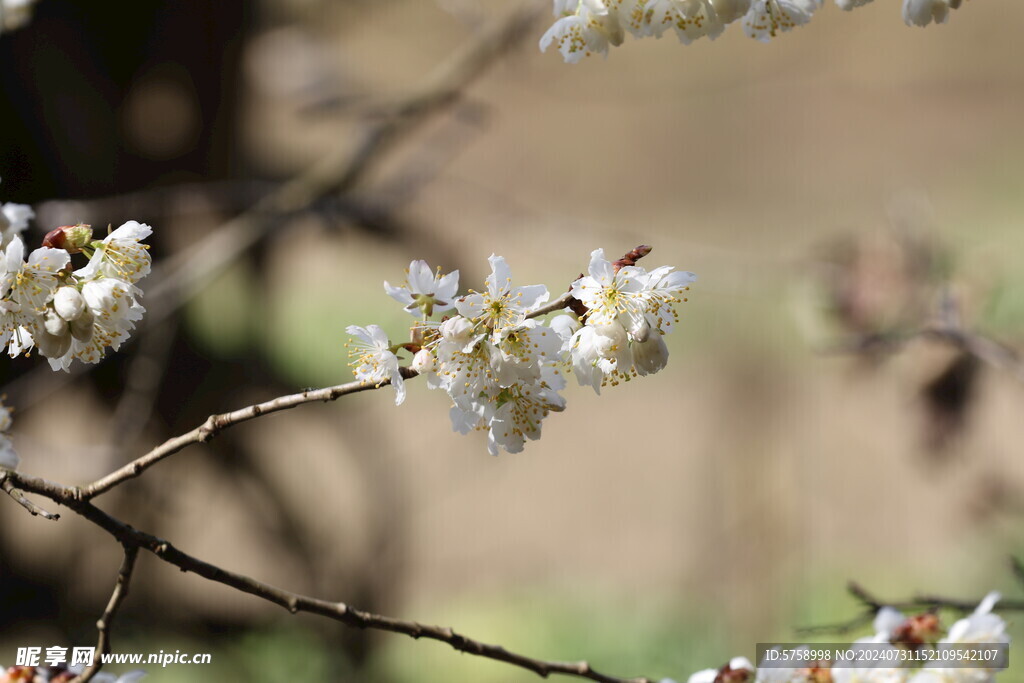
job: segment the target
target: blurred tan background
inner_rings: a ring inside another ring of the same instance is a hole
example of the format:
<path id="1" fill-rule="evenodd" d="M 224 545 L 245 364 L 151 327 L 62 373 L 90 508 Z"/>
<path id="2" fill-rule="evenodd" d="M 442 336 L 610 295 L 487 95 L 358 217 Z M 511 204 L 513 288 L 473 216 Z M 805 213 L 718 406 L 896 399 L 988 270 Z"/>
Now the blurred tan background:
<path id="1" fill-rule="evenodd" d="M 655 247 L 644 266 L 668 264 L 699 273 L 663 373 L 595 394 L 570 382 L 567 410 L 546 421 L 543 438 L 518 455 L 488 456 L 482 435 L 461 436 L 450 431 L 445 397 L 414 381 L 400 409 L 387 390 L 275 415 L 234 429 L 230 449 L 249 458 L 243 476 L 216 450 L 194 447 L 147 473 L 145 493 L 117 492 L 100 503 L 202 558 L 280 586 L 431 623 L 543 658 L 584 659 L 614 674 L 685 677 L 739 654 L 753 657 L 755 642 L 798 640 L 794 627 L 852 618 L 859 608 L 843 591 L 849 578 L 893 599 L 924 591 L 971 599 L 992 588 L 1018 595 L 1006 558 L 1024 550 L 1021 528 L 1023 385 L 1009 373 L 981 363 L 951 414 L 937 414 L 927 391 L 956 355 L 942 344 L 919 341 L 884 359 L 821 352 L 860 329 L 830 309 L 828 283 L 845 277 L 866 290 L 872 331 L 925 324 L 940 293 L 953 291 L 966 327 L 1024 349 L 1024 128 L 1024 56 L 1018 35 L 1024 4 L 969 1 L 940 27 L 906 28 L 894 0 L 880 1 L 848 14 L 827 3 L 810 24 L 765 45 L 746 39 L 737 25 L 716 41 L 634 40 L 574 67 L 535 48 L 549 17 L 470 87 L 459 102 L 387 153 L 364 187 L 403 228 L 397 237 L 377 234 L 320 212 L 300 214 L 276 225 L 260 260 L 239 260 L 182 310 L 192 354 L 228 364 L 237 349 L 257 347 L 280 392 L 347 381 L 344 326 L 377 322 L 399 339 L 409 319 L 381 288 L 416 257 L 462 273 L 462 288 L 481 287 L 491 252 L 507 257 L 517 282 L 563 291 L 599 246 L 616 255 L 644 242 Z M 423 0 L 333 3 L 265 1 L 240 50 L 239 148 L 263 177 L 288 178 L 355 137 L 372 107 L 402 96 L 485 23 L 518 3 Z M 283 610 L 142 558 L 115 648 L 214 651 L 214 666 L 153 671 L 149 680 L 522 681 L 531 674 L 397 635 L 360 634 Z M 81 616 L 69 633 L 40 620 L 7 627 L 5 643 L 88 644 L 120 559 L 114 542 L 70 515 L 58 524 L 38 523 L 7 503 L 0 519 L 18 570 L 60 574 L 67 592 L 54 599 Z M 93 480 L 111 468 L 103 446 L 110 410 L 92 399 L 104 394 L 78 380 L 17 415 L 16 436 L 24 470 L 71 484 Z M 231 214 L 189 205 L 160 225 L 168 252 L 184 249 Z M 271 398 L 270 387 L 241 382 L 200 387 L 215 411 Z M 907 275 L 906 233 L 943 255 L 923 284 Z M 167 437 L 175 416 L 163 415 L 127 447 L 132 454 Z M 148 109 L 152 129 L 174 128 L 174 89 L 167 105 Z M 867 254 L 868 265 L 851 275 L 850 253 Z M 1024 680 L 1012 668 L 1000 681 Z"/>

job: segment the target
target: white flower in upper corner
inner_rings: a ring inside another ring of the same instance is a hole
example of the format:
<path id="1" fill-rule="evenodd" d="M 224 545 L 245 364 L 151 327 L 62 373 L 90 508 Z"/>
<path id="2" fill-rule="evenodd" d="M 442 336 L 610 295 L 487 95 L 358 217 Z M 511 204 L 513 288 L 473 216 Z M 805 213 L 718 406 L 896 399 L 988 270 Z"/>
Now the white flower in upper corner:
<path id="1" fill-rule="evenodd" d="M 701 37 L 706 36 L 713 40 L 724 32 L 725 24 L 719 17 L 711 0 L 649 0 L 645 8 L 652 36 L 660 37 L 668 27 L 674 28 L 680 41 L 684 44 L 688 44 Z"/>
<path id="2" fill-rule="evenodd" d="M 902 11 L 904 20 L 907 25 L 926 26 L 932 22 L 939 24 L 947 22 L 950 8 L 957 8 L 960 4 L 959 0 L 904 0 Z"/>
<path id="3" fill-rule="evenodd" d="M 394 287 L 388 281 L 383 282 L 386 293 L 403 305 L 405 310 L 415 316 L 419 311 L 428 318 L 435 312 L 441 313 L 455 308 L 453 302 L 458 290 L 459 270 L 441 276 L 440 271 L 433 272 L 425 260 L 414 260 L 409 265 L 406 282 Z"/>
<path id="4" fill-rule="evenodd" d="M 29 220 L 34 219 L 34 212 L 30 206 L 22 204 L 10 203 L 0 204 L 0 247 L 9 244 L 14 237 L 24 231 L 28 225 Z"/>
<path id="5" fill-rule="evenodd" d="M 354 359 L 348 364 L 353 367 L 354 376 L 361 382 L 379 385 L 389 380 L 396 391 L 395 406 L 399 405 L 404 401 L 406 393 L 398 359 L 391 349 L 391 344 L 385 332 L 377 325 L 371 324 L 366 327 L 348 326 L 345 331 L 357 339 L 351 344 L 346 343 L 345 347 L 350 347 L 349 355 Z"/>
<path id="6" fill-rule="evenodd" d="M 141 242 L 153 233 L 150 226 L 134 221 L 128 221 L 110 233 L 101 241 L 91 244 L 94 252 L 88 264 L 74 273 L 81 279 L 90 279 L 98 277 L 109 277 L 121 279 L 134 284 L 149 273 L 151 265 L 151 258 L 147 246 Z"/>
<path id="7" fill-rule="evenodd" d="M 0 0 L 0 33 L 16 29 L 22 27 L 30 21 L 32 13 L 32 7 L 37 0 Z"/>
<path id="8" fill-rule="evenodd" d="M 624 38 L 624 30 L 619 20 L 619 13 L 611 10 L 602 0 L 580 0 L 574 14 L 569 14 L 558 19 L 541 38 L 539 44 L 540 49 L 543 53 L 550 45 L 555 45 L 567 63 L 575 63 L 592 54 L 607 54 L 609 46 L 616 46 L 621 44 Z M 568 10 L 564 3 L 563 9 Z"/>
<path id="9" fill-rule="evenodd" d="M 814 0 L 753 0 L 750 8 L 743 19 L 743 29 L 748 36 L 763 42 L 767 42 L 780 33 L 788 31 L 795 27 L 808 23 L 812 17 L 814 10 L 821 4 Z"/>
<path id="10" fill-rule="evenodd" d="M 544 285 L 535 285 L 512 288 L 511 283 L 511 272 L 504 258 L 492 254 L 489 260 L 493 272 L 486 278 L 487 290 L 482 293 L 473 293 L 457 300 L 456 307 L 460 314 L 475 324 L 482 324 L 490 331 L 492 343 L 498 343 L 505 328 L 517 326 L 526 319 L 526 315 L 548 301 L 549 293 Z"/>

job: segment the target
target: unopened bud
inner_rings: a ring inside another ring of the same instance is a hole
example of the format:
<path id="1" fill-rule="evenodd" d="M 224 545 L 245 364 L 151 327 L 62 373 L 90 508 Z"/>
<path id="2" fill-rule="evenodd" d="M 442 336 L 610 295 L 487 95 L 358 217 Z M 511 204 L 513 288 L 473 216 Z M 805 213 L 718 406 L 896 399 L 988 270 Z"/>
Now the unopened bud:
<path id="1" fill-rule="evenodd" d="M 62 226 L 50 231 L 44 238 L 41 246 L 65 250 L 72 254 L 81 252 L 83 247 L 87 246 L 92 241 L 92 228 L 84 223 L 72 226 Z"/>
<path id="2" fill-rule="evenodd" d="M 410 366 L 412 370 L 420 374 L 427 372 L 433 369 L 435 364 L 435 360 L 433 354 L 427 349 L 420 349 L 414 356 Z"/>
<path id="3" fill-rule="evenodd" d="M 443 338 L 447 340 L 463 343 L 469 341 L 472 337 L 474 326 L 472 322 L 461 316 L 456 316 L 441 323 L 439 330 Z"/>
<path id="4" fill-rule="evenodd" d="M 86 303 L 84 298 L 75 286 L 64 286 L 57 289 L 53 302 L 55 310 L 60 317 L 69 322 L 78 319 L 82 314 L 86 307 Z"/>
<path id="5" fill-rule="evenodd" d="M 636 342 L 632 345 L 634 366 L 640 375 L 654 374 L 664 368 L 667 364 L 669 352 L 661 334 L 656 333 L 649 336 L 647 340 L 642 342 Z"/>

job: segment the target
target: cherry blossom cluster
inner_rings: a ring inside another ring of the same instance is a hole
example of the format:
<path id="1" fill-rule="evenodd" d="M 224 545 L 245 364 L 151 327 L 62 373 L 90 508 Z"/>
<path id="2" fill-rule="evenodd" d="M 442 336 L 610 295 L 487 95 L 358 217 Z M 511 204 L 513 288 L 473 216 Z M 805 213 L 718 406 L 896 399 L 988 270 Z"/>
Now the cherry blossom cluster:
<path id="1" fill-rule="evenodd" d="M 561 52 L 566 62 L 574 63 L 591 54 L 607 54 L 609 47 L 621 45 L 627 32 L 638 38 L 653 36 L 660 39 L 671 28 L 684 45 L 706 36 L 713 40 L 723 33 L 727 25 L 739 21 L 747 36 L 765 42 L 795 27 L 808 23 L 824 0 L 554 0 L 554 14 L 558 18 L 540 40 L 541 52 L 553 45 Z M 925 26 L 933 22 L 944 23 L 948 18 L 949 10 L 958 8 L 962 0 L 903 0 L 903 19 L 909 25 Z M 867 4 L 873 0 L 835 0 L 840 9 L 849 10 Z"/>
<path id="2" fill-rule="evenodd" d="M 37 348 L 54 369 L 67 370 L 75 359 L 85 363 L 97 363 L 108 348 L 118 350 L 145 311 L 139 303 L 141 291 L 135 284 L 149 273 L 151 262 L 147 245 L 142 242 L 152 233 L 149 226 L 131 220 L 99 240 L 93 240 L 93 230 L 87 225 L 64 226 L 48 233 L 41 247 L 25 256 L 25 246 L 20 236 L 33 214 L 28 206 L 8 203 L 0 206 L 0 346 L 6 345 L 11 358 Z M 72 254 L 83 254 L 89 261 L 79 269 L 71 269 Z"/>
<path id="3" fill-rule="evenodd" d="M 958 646 L 1009 644 L 1010 640 L 1004 620 L 992 612 L 1001 595 L 993 591 L 984 598 L 972 614 L 957 621 L 943 634 L 938 616 L 933 611 L 908 617 L 892 607 L 881 607 L 874 620 L 875 635 L 856 640 L 852 648 L 871 649 L 873 661 L 869 666 L 841 666 L 825 661 L 815 662 L 813 667 L 797 668 L 781 668 L 776 665 L 755 668 L 747 658 L 736 657 L 719 669 L 706 669 L 690 675 L 687 683 L 992 683 L 1000 669 L 972 665 L 949 669 L 949 663 L 934 661 L 923 666 L 887 666 L 881 662 L 898 662 L 904 659 L 897 651 L 891 656 L 877 654 L 882 650 L 915 650 L 925 645 Z M 661 683 L 674 683 L 670 678 Z"/>
<path id="4" fill-rule="evenodd" d="M 663 369 L 669 354 L 662 336 L 671 331 L 694 274 L 665 266 L 648 271 L 634 263 L 651 249 L 640 247 L 612 263 L 600 248 L 592 252 L 588 273 L 572 283 L 565 306 L 545 307 L 550 295 L 545 285 L 513 286 L 510 268 L 503 257 L 492 255 L 485 290 L 458 296 L 459 271 L 443 274 L 419 260 L 410 264 L 405 282 L 397 285 L 384 282 L 385 291 L 418 320 L 411 328 L 410 342 L 394 343 L 379 325 L 349 326 L 353 341 L 347 344 L 355 377 L 362 382 L 379 385 L 389 382 L 394 388 L 396 406 L 405 400 L 404 376 L 424 374 L 429 388 L 445 390 L 451 400 L 450 417 L 454 430 L 463 433 L 487 431 L 489 453 L 523 451 L 526 439 L 539 439 L 542 421 L 551 413 L 564 410 L 565 375 L 571 371 L 580 383 L 596 390 Z M 573 310 L 544 323 L 538 320 L 543 314 L 566 308 Z M 408 368 L 402 368 L 397 354 L 402 351 L 413 354 Z"/>

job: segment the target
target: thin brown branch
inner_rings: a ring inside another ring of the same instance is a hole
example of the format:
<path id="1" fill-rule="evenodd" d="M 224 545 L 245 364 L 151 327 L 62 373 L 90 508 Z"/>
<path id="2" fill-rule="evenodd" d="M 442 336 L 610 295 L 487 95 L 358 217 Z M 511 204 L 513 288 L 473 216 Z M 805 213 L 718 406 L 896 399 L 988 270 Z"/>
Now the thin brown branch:
<path id="1" fill-rule="evenodd" d="M 15 472 L 9 476 L 24 488 L 68 507 L 117 539 L 126 549 L 131 548 L 145 549 L 161 560 L 186 572 L 192 572 L 208 580 L 217 582 L 283 607 L 292 613 L 305 612 L 322 616 L 355 628 L 382 630 L 407 635 L 415 639 L 425 638 L 445 643 L 457 651 L 505 663 L 528 670 L 542 677 L 558 674 L 591 680 L 600 683 L 654 683 L 650 678 L 620 678 L 597 671 L 587 662 L 558 662 L 541 660 L 517 653 L 498 645 L 484 643 L 461 634 L 448 627 L 428 625 L 360 610 L 341 602 L 332 602 L 291 592 L 205 562 L 178 549 L 165 540 L 136 529 L 109 515 L 82 498 L 80 491 Z M 112 615 L 127 589 L 126 580 L 121 590 L 115 588 L 108 611 Z"/>
<path id="2" fill-rule="evenodd" d="M 307 403 L 333 401 L 345 395 L 378 388 L 391 384 L 389 380 L 376 384 L 371 384 L 357 381 L 280 397 L 261 403 L 252 405 L 227 413 L 211 416 L 201 425 L 188 432 L 167 440 L 144 455 L 85 487 L 81 491 L 82 498 L 88 500 L 104 493 L 126 481 L 136 477 L 152 466 L 192 444 L 208 441 L 224 429 L 264 415 L 296 407 Z M 575 299 L 567 292 L 554 301 L 531 312 L 527 317 L 534 318 L 565 308 Z M 417 372 L 402 367 L 403 377 L 408 379 L 417 376 Z"/>
<path id="3" fill-rule="evenodd" d="M 74 682 L 77 683 L 88 683 L 102 668 L 102 656 L 111 653 L 110 638 L 110 632 L 114 618 L 121 604 L 128 594 L 130 582 L 138 553 L 138 546 L 133 544 L 124 544 L 124 555 L 110 599 L 107 606 L 97 623 L 98 641 L 93 661 Z"/>
<path id="4" fill-rule="evenodd" d="M 334 386 L 283 396 L 261 403 L 252 405 L 224 414 L 212 415 L 201 425 L 185 433 L 167 440 L 139 458 L 83 488 L 80 497 L 87 500 L 102 494 L 122 483 L 137 476 L 162 460 L 192 444 L 207 442 L 224 429 L 265 415 L 293 408 L 307 403 L 332 401 L 349 394 L 375 389 L 390 384 L 389 379 L 379 384 L 356 381 Z M 416 376 L 416 372 L 403 368 L 403 375 L 408 378 Z"/>
<path id="5" fill-rule="evenodd" d="M 527 317 L 539 317 L 549 313 L 565 309 L 573 298 L 568 292 L 566 292 L 555 300 L 531 312 Z"/>
<path id="6" fill-rule="evenodd" d="M 38 516 L 46 519 L 55 521 L 59 519 L 60 514 L 51 513 L 41 508 L 31 501 L 27 499 L 21 491 L 17 489 L 10 479 L 10 472 L 6 470 L 0 470 L 0 487 L 17 502 L 27 510 L 34 516 Z"/>

